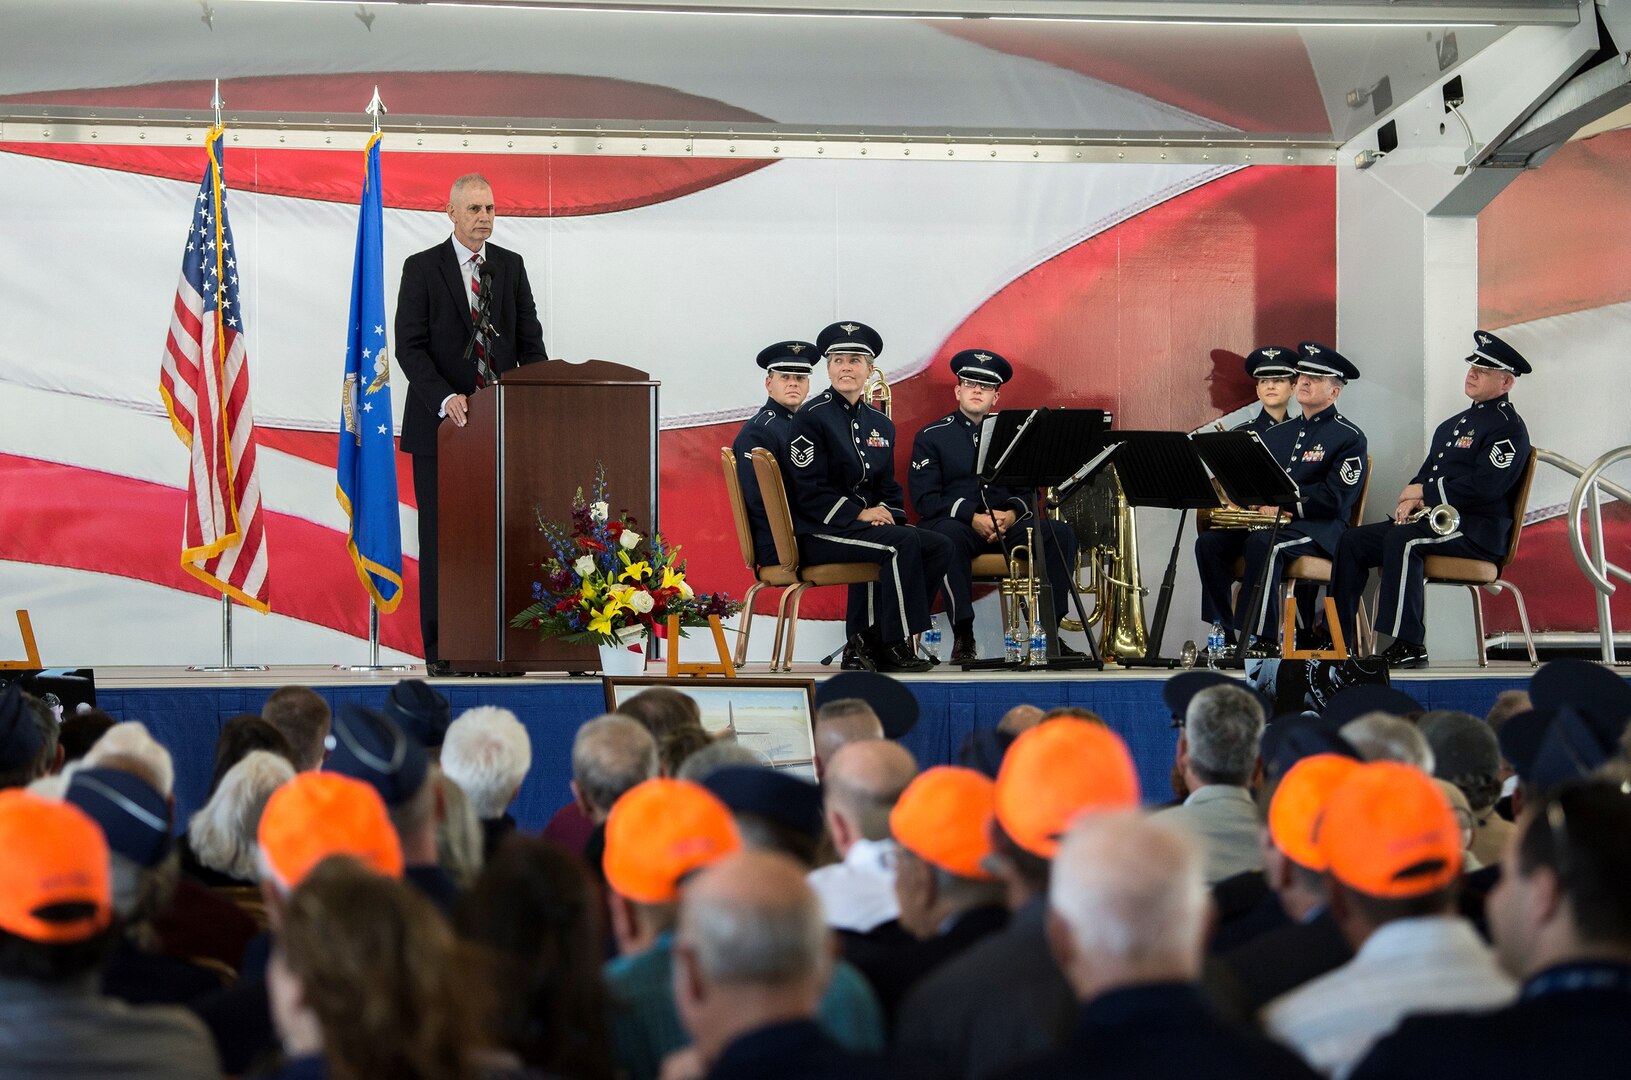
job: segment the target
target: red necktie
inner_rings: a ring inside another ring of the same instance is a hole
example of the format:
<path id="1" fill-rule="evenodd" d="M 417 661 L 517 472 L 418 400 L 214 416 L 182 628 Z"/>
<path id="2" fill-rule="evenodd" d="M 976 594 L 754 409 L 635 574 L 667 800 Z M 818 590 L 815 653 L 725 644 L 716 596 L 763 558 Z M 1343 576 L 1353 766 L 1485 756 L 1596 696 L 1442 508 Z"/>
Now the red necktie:
<path id="1" fill-rule="evenodd" d="M 471 271 L 470 284 L 475 301 L 471 308 L 472 321 L 478 328 L 474 343 L 473 352 L 477 374 L 477 387 L 482 388 L 494 382 L 496 378 L 487 360 L 485 334 L 480 331 L 481 266 L 483 261 L 478 253 L 470 259 Z"/>

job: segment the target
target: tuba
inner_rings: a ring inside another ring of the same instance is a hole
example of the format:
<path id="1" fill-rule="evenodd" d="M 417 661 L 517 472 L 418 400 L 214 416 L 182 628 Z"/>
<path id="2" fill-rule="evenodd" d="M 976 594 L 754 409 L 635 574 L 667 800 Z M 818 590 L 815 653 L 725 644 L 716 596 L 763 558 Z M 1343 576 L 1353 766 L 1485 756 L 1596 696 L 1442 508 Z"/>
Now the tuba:
<path id="1" fill-rule="evenodd" d="M 873 366 L 863 386 L 862 400 L 883 412 L 886 417 L 892 418 L 892 392 L 880 368 Z"/>
<path id="2" fill-rule="evenodd" d="M 1136 513 L 1126 499 L 1113 466 L 1071 495 L 1053 514 L 1072 526 L 1078 537 L 1077 586 L 1080 591 L 1094 594 L 1095 608 L 1091 622 L 1100 628 L 1100 651 L 1106 660 L 1146 656 L 1148 647 L 1142 602 L 1146 590 L 1142 587 L 1137 548 Z M 1061 624 L 1064 629 L 1084 629 L 1078 621 L 1069 618 Z"/>

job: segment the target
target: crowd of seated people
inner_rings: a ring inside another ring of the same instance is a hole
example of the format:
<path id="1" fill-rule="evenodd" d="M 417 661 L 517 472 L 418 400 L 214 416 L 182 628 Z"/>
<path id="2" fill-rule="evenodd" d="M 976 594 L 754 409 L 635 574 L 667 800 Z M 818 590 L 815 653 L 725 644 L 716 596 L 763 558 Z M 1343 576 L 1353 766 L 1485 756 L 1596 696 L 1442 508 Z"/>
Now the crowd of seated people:
<path id="1" fill-rule="evenodd" d="M 1354 1080 L 1620 1077 L 1631 998 L 1631 684 L 1601 665 L 1558 659 L 1480 716 L 1423 707 L 1396 688 L 1353 686 L 1312 712 L 1278 715 L 1257 688 L 1213 670 L 1179 674 L 1164 689 L 1177 736 L 1170 793 L 1147 791 L 1111 716 L 1007 702 L 966 741 L 956 763 L 921 762 L 892 737 L 911 725 L 912 695 L 884 674 L 853 674 L 815 719 L 819 781 L 773 768 L 750 747 L 705 732 L 693 699 L 661 686 L 574 728 L 569 787 L 547 795 L 561 808 L 538 835 L 510 815 L 533 761 L 528 729 L 509 711 L 487 705 L 456 715 L 434 687 L 407 679 L 374 706 L 330 704 L 311 689 L 290 686 L 221 728 L 203 805 L 177 821 L 174 760 L 140 722 L 84 712 L 65 725 L 13 683 L 0 692 L 0 1077 L 719 1080 L 1221 1077 Z"/>

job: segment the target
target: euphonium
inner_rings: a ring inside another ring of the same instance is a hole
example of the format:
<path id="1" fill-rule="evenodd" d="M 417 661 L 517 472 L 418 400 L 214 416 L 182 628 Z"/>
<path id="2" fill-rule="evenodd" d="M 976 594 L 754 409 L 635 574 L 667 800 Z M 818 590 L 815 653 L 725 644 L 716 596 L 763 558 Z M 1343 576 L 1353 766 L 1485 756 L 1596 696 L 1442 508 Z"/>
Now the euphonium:
<path id="1" fill-rule="evenodd" d="M 1138 556 L 1135 510 L 1128 502 L 1118 483 L 1116 489 L 1116 541 L 1100 571 L 1099 608 L 1105 612 L 1101 651 L 1106 658 L 1144 657 L 1148 649 L 1142 602 L 1143 594 Z"/>
<path id="2" fill-rule="evenodd" d="M 1460 521 L 1459 514 L 1452 505 L 1445 503 L 1430 507 L 1423 507 L 1417 510 L 1407 519 L 1406 523 L 1415 523 L 1426 519 L 1434 535 L 1445 536 L 1457 531 Z"/>
<path id="3" fill-rule="evenodd" d="M 880 368 L 874 366 L 863 386 L 862 399 L 892 419 L 892 392 Z"/>

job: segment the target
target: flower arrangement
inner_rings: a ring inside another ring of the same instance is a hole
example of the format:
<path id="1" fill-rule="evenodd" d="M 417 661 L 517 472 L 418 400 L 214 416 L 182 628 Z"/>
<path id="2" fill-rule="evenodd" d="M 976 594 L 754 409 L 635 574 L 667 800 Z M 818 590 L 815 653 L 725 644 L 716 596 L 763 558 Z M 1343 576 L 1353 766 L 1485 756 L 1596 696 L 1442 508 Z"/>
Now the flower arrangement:
<path id="1" fill-rule="evenodd" d="M 570 524 L 538 519 L 550 553 L 538 566 L 541 579 L 532 583 L 533 603 L 510 619 L 512 628 L 537 629 L 541 637 L 601 645 L 622 645 L 631 641 L 631 632 L 661 634 L 670 616 L 679 616 L 681 627 L 705 625 L 710 614 L 725 617 L 737 613 L 742 605 L 724 593 L 697 594 L 686 580 L 686 566 L 677 546 L 671 546 L 659 535 L 643 535 L 625 510 L 612 518 L 603 465 L 598 463 L 591 498 L 587 500 L 581 487 L 575 493 Z"/>

